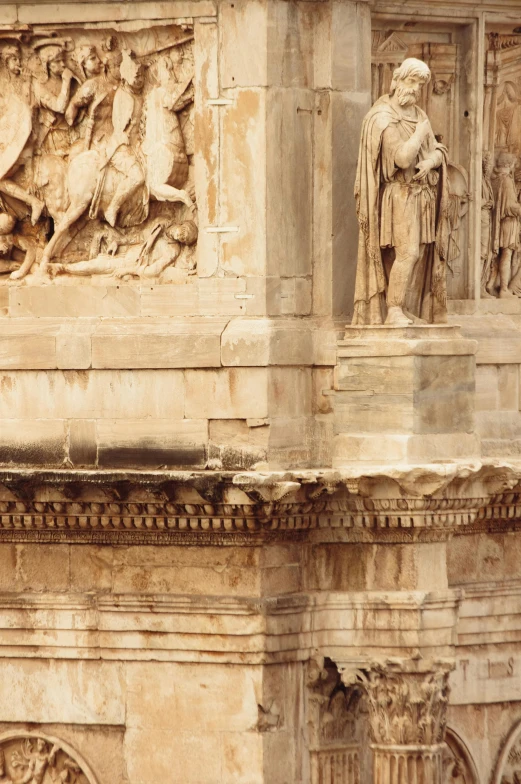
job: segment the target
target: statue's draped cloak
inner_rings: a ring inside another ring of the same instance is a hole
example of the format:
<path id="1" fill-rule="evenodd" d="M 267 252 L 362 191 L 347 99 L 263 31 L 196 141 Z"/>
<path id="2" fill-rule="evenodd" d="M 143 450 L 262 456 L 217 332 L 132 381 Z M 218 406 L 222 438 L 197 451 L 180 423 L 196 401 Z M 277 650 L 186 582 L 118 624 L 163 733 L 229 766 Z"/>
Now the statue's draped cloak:
<path id="1" fill-rule="evenodd" d="M 416 123 L 404 121 L 391 104 L 388 96 L 383 96 L 373 105 L 363 121 L 354 193 L 359 227 L 359 236 L 353 325 L 382 324 L 386 316 L 386 300 L 387 280 L 382 256 L 380 219 L 383 178 L 382 173 L 382 140 L 384 132 L 391 123 L 401 123 L 409 136 L 413 134 Z M 448 255 L 450 236 L 449 205 L 447 170 L 447 152 L 445 147 L 435 141 L 431 133 L 420 149 L 418 156 L 420 160 L 430 157 L 435 149 L 442 152 L 437 195 L 435 241 L 426 247 L 425 259 L 419 261 L 423 270 L 422 294 L 413 314 L 430 322 L 446 320 L 446 262 Z M 417 107 L 419 121 L 426 119 L 426 114 Z"/>

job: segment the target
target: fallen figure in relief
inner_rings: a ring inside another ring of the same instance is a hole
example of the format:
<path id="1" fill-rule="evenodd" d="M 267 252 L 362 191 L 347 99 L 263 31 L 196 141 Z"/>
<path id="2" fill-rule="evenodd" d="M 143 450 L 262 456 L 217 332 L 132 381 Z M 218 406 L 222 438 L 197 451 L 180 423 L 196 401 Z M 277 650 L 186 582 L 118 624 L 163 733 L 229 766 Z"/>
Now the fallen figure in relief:
<path id="1" fill-rule="evenodd" d="M 112 275 L 120 279 L 139 278 L 157 278 L 169 267 L 175 266 L 185 246 L 192 246 L 197 242 L 198 230 L 196 224 L 191 220 L 178 223 L 157 222 L 144 242 L 131 248 L 121 256 L 117 256 L 118 244 L 113 242 L 108 253 L 101 253 L 92 259 L 64 264 L 56 263 L 52 265 L 52 273 L 83 276 L 100 275 Z M 193 262 L 185 268 L 189 274 L 196 269 Z"/>

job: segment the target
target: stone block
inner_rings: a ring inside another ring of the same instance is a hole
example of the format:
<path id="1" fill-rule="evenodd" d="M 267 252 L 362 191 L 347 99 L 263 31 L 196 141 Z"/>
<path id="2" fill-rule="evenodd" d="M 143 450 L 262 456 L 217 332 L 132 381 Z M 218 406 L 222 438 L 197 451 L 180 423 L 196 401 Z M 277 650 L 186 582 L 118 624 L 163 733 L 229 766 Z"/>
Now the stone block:
<path id="1" fill-rule="evenodd" d="M 96 465 L 97 459 L 96 427 L 95 420 L 79 419 L 75 419 L 69 422 L 69 443 L 68 458 L 74 467 L 83 467 Z"/>
<path id="2" fill-rule="evenodd" d="M 268 277 L 266 281 L 266 294 L 267 312 L 271 315 L 310 315 L 312 304 L 311 299 L 312 291 L 311 278 L 299 277 L 282 278 L 276 277 Z"/>
<path id="3" fill-rule="evenodd" d="M 394 435 L 382 434 L 378 439 L 373 436 L 347 433 L 338 433 L 334 435 L 333 454 L 333 466 L 339 466 L 346 462 L 374 462 L 389 461 L 404 462 L 407 457 L 407 448 L 409 437 L 405 435 Z"/>
<path id="4" fill-rule="evenodd" d="M 9 305 L 9 289 L 6 287 L 2 287 L 0 290 L 0 316 L 4 316 L 8 315 Z"/>
<path id="5" fill-rule="evenodd" d="M 331 414 L 333 411 L 333 378 L 334 372 L 332 368 L 312 368 L 312 406 L 314 414 Z"/>
<path id="6" fill-rule="evenodd" d="M 334 420 L 335 426 L 334 465 L 360 460 L 383 462 L 403 461 L 415 463 L 479 457 L 479 440 L 474 431 L 475 342 L 459 338 L 456 328 L 440 326 L 395 328 L 383 327 L 347 327 L 345 341 L 339 341 L 338 358 L 335 371 Z"/>
<path id="7" fill-rule="evenodd" d="M 307 325 L 293 322 L 267 319 L 248 319 L 244 318 L 231 320 L 223 332 L 221 340 L 221 361 L 224 366 L 305 365 L 311 363 L 312 345 L 312 333 Z"/>
<path id="8" fill-rule="evenodd" d="M 221 235 L 221 268 L 232 275 L 257 277 L 265 274 L 267 245 L 266 212 L 266 167 L 258 163 L 266 159 L 266 98 L 264 90 L 256 88 L 234 90 L 234 104 L 226 107 L 222 115 L 220 203 L 220 225 L 235 227 L 239 230 Z M 259 27 L 251 29 L 256 44 L 247 51 L 247 58 L 255 60 L 259 51 Z M 241 8 L 247 9 L 244 13 L 249 15 L 260 3 L 241 0 Z M 241 9 L 232 9 L 226 13 L 241 14 Z"/>
<path id="9" fill-rule="evenodd" d="M 371 28 L 371 18 L 369 6 L 361 1 L 356 3 L 333 3 L 331 13 L 331 87 L 336 90 L 357 91 L 371 91 L 371 54 L 368 47 L 359 43 L 368 39 Z"/>
<path id="10" fill-rule="evenodd" d="M 335 389 L 340 391 L 373 394 L 377 395 L 382 394 L 390 395 L 413 394 L 415 387 L 415 358 L 404 356 L 392 357 L 355 357 L 348 359 L 342 359 L 335 367 L 334 375 Z"/>
<path id="11" fill-rule="evenodd" d="M 222 737 L 223 741 L 222 746 L 222 784 L 264 784 L 265 780 L 263 764 L 263 738 L 261 734 L 252 732 L 246 733 L 237 733 L 225 732 Z"/>
<path id="12" fill-rule="evenodd" d="M 246 292 L 246 283 L 244 278 L 219 278 L 213 277 L 199 280 L 199 313 L 202 315 L 243 315 L 246 307 L 245 300 L 239 297 Z"/>
<path id="13" fill-rule="evenodd" d="M 416 435 L 410 436 L 407 443 L 407 460 L 413 463 L 422 463 L 452 461 L 470 459 L 479 459 L 481 452 L 481 443 L 478 433 L 453 432 L 447 433 Z"/>
<path id="14" fill-rule="evenodd" d="M 224 368 L 219 370 L 186 370 L 185 375 L 185 417 L 193 419 L 231 419 L 264 418 L 268 416 L 268 382 L 266 370 L 259 368 Z"/>
<path id="15" fill-rule="evenodd" d="M 310 368 L 277 367 L 269 369 L 268 404 L 270 417 L 295 417 L 310 416 L 312 409 L 312 381 Z"/>
<path id="16" fill-rule="evenodd" d="M 195 135 L 194 178 L 198 210 L 198 218 L 199 226 L 203 227 L 219 225 L 219 207 L 220 173 L 219 162 L 220 140 L 220 115 L 223 107 L 208 104 L 208 100 L 219 98 L 219 46 L 217 25 L 194 21 L 194 61 L 195 69 L 198 74 L 198 88 L 195 93 L 194 101 L 195 123 L 194 131 Z M 203 230 L 199 234 L 196 252 L 197 256 L 197 276 L 206 278 L 216 273 L 218 267 L 220 240 L 218 234 L 208 232 Z"/>
<path id="17" fill-rule="evenodd" d="M 10 288 L 10 316 L 15 317 L 31 316 L 36 317 L 97 317 L 140 316 L 140 293 L 138 287 L 123 284 L 119 286 L 84 285 L 23 286 Z"/>
<path id="18" fill-rule="evenodd" d="M 96 330 L 92 338 L 92 366 L 97 368 L 165 368 L 206 367 L 218 367 L 220 363 L 220 336 L 227 321 L 207 317 L 203 319 L 178 320 L 170 319 L 139 320 L 131 323 L 121 322 L 102 323 Z"/>
<path id="19" fill-rule="evenodd" d="M 91 339 L 91 334 L 82 334 L 83 330 L 73 330 L 68 334 L 58 334 L 56 337 L 56 364 L 58 368 L 79 370 L 89 368 L 92 362 Z"/>
<path id="20" fill-rule="evenodd" d="M 0 397 L 0 418 L 34 419 L 50 419 L 62 417 L 66 419 L 101 419 L 106 418 L 123 419 L 182 419 L 184 410 L 184 383 L 183 372 L 179 370 L 70 370 L 66 371 L 22 371 L 0 372 L 3 393 Z"/>
<path id="21" fill-rule="evenodd" d="M 114 558 L 114 553 L 112 549 L 101 546 L 92 545 L 70 546 L 70 590 L 75 591 L 93 591 L 106 592 L 111 590 L 112 584 L 112 570 Z"/>
<path id="22" fill-rule="evenodd" d="M 284 129 L 284 134 L 279 131 L 267 137 L 267 190 L 270 196 L 267 202 L 267 230 L 268 274 L 284 278 L 310 275 L 312 270 L 313 123 L 314 103 L 314 93 L 310 90 L 269 88 L 266 107 L 272 129 Z M 292 281 L 293 291 L 285 292 L 287 303 L 292 305 L 295 313 L 295 289 Z M 284 293 L 281 292 L 281 312 L 285 314 L 291 312 L 284 302 Z M 298 159 L 298 165 L 293 164 Z"/>
<path id="23" fill-rule="evenodd" d="M 125 723 L 125 689 L 120 664 L 97 661 L 69 661 L 33 659 L 4 660 L 1 664 L 2 674 L 0 681 L 0 721 L 73 724 L 120 725 Z M 85 684 L 96 684 L 96 688 L 85 688 Z"/>
<path id="24" fill-rule="evenodd" d="M 66 457 L 66 441 L 67 429 L 65 420 L 53 419 L 1 419 L 0 424 L 0 463 L 6 464 L 13 463 L 24 465 L 40 465 L 57 466 L 63 464 Z"/>
<path id="25" fill-rule="evenodd" d="M 473 356 L 440 357 L 434 356 L 415 357 L 414 424 L 414 433 L 471 433 L 474 428 L 474 403 L 475 381 L 474 377 L 475 363 Z"/>
<path id="26" fill-rule="evenodd" d="M 196 279 L 191 279 L 189 283 L 176 285 L 141 286 L 141 315 L 151 317 L 158 316 L 193 316 L 199 313 L 199 293 Z"/>
<path id="27" fill-rule="evenodd" d="M 0 337 L 0 368 L 4 369 L 33 368 L 56 368 L 56 339 L 53 335 L 39 334 L 35 327 L 33 334 L 5 334 L 4 326 L 2 325 L 4 332 Z"/>
<path id="28" fill-rule="evenodd" d="M 196 419 L 116 420 L 105 419 L 97 421 L 98 463 L 100 467 L 110 468 L 139 467 L 157 468 L 161 467 L 180 468 L 204 468 L 206 461 L 206 447 L 208 440 L 208 428 L 206 419 Z"/>
<path id="29" fill-rule="evenodd" d="M 220 35 L 221 39 L 220 58 L 221 88 L 243 87 L 267 86 L 268 49 L 268 5 L 260 0 L 238 0 L 232 4 L 225 3 L 220 6 Z"/>
<path id="30" fill-rule="evenodd" d="M 513 364 L 498 366 L 498 381 L 499 403 L 499 408 L 503 410 L 514 410 L 518 411 L 520 408 L 519 383 L 519 367 Z"/>
<path id="31" fill-rule="evenodd" d="M 205 566 L 156 566 L 151 570 L 147 564 L 142 566 L 116 566 L 113 571 L 113 591 L 121 593 L 170 594 L 200 595 L 203 585 L 205 594 L 209 596 L 231 595 L 236 596 L 258 596 L 260 592 L 260 575 L 254 570 L 231 566 L 224 568 L 209 569 Z"/>
<path id="32" fill-rule="evenodd" d="M 28 543 L 16 546 L 16 572 L 15 585 L 18 591 L 65 591 L 69 589 L 69 575 L 70 571 L 69 556 L 69 546 L 50 544 L 43 548 L 36 544 Z"/>
<path id="33" fill-rule="evenodd" d="M 498 410 L 499 406 L 499 381 L 498 366 L 494 365 L 476 365 L 476 382 L 475 405 L 476 411 Z"/>
<path id="34" fill-rule="evenodd" d="M 173 10 L 169 2 L 156 2 L 152 3 L 145 2 L 135 2 L 130 5 L 123 5 L 117 2 L 93 2 L 86 4 L 78 4 L 67 2 L 53 3 L 53 19 L 59 19 L 61 23 L 118 22 L 137 20 L 144 22 L 148 19 L 171 19 L 175 17 L 182 18 L 194 16 L 214 16 L 216 12 L 215 3 L 211 0 L 197 0 L 193 3 L 189 0 L 179 0 Z M 23 3 L 18 6 L 18 16 L 17 21 L 22 24 L 49 24 L 49 8 L 43 3 Z"/>
<path id="35" fill-rule="evenodd" d="M 349 432 L 362 434 L 367 433 L 394 434 L 407 435 L 413 431 L 414 414 L 412 394 L 378 395 L 363 394 L 356 395 L 350 392 L 337 392 L 334 399 L 335 415 L 335 433 Z"/>

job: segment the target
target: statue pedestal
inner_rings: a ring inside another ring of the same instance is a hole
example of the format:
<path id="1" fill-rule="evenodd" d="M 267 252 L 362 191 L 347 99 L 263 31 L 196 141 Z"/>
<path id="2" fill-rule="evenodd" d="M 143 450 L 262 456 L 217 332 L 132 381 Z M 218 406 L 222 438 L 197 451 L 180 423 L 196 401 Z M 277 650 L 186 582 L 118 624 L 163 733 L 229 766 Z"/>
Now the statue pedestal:
<path id="1" fill-rule="evenodd" d="M 334 404 L 335 433 L 332 465 L 337 467 L 363 461 L 374 463 L 402 462 L 413 464 L 478 458 L 480 454 L 479 439 L 474 431 L 475 364 L 476 341 L 462 338 L 456 325 L 413 325 L 408 327 L 376 326 L 347 327 L 343 341 L 338 341 Z"/>

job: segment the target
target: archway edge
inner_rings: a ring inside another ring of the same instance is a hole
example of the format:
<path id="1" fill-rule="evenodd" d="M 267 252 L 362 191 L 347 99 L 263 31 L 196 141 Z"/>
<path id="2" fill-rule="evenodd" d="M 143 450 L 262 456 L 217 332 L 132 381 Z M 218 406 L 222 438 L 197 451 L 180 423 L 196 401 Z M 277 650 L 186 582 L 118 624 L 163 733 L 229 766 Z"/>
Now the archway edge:
<path id="1" fill-rule="evenodd" d="M 458 752 L 459 755 L 462 756 L 469 769 L 469 772 L 475 784 L 481 784 L 478 769 L 475 763 L 474 759 L 467 742 L 456 729 L 454 729 L 451 725 L 447 725 L 445 735 L 445 741 L 451 750 Z"/>
<path id="2" fill-rule="evenodd" d="M 517 741 L 521 736 L 521 719 L 514 723 L 514 724 L 510 730 L 504 743 L 496 763 L 492 784 L 500 784 L 502 776 L 502 772 L 511 750 Z"/>

